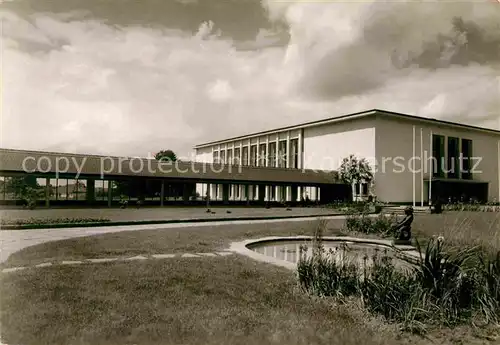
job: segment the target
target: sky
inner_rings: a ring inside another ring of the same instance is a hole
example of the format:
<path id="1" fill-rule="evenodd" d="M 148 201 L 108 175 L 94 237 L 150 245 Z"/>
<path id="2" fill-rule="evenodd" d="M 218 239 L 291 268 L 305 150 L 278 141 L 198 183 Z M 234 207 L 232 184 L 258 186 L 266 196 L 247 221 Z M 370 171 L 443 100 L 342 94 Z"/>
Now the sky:
<path id="1" fill-rule="evenodd" d="M 376 108 L 500 129 L 500 4 L 496 0 L 456 1 L 352 1 L 192 0 L 11 0 L 0 3 L 2 26 L 2 108 L 0 147 L 9 148 L 145 157 L 162 149 L 173 149 L 180 157 L 189 157 L 194 145 L 224 138 Z"/>

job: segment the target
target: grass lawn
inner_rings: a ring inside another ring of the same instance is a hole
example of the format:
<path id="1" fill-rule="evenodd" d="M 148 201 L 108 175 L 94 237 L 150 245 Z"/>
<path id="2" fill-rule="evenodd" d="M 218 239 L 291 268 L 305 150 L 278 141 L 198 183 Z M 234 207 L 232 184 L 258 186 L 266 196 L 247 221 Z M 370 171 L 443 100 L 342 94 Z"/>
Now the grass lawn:
<path id="1" fill-rule="evenodd" d="M 261 224 L 206 226 L 183 228 L 170 228 L 159 230 L 127 231 L 46 243 L 26 248 L 10 256 L 0 267 L 6 267 L 32 265 L 48 261 L 73 260 L 101 257 L 114 257 L 170 253 L 199 252 L 211 252 L 227 248 L 231 242 L 244 239 L 271 236 L 312 235 L 317 220 L 296 222 L 281 222 Z M 414 237 L 424 242 L 433 235 L 443 234 L 446 239 L 459 243 L 475 243 L 500 250 L 500 214 L 494 213 L 470 212 L 449 212 L 439 215 L 416 215 L 413 227 Z M 328 220 L 326 236 L 342 235 L 343 220 Z"/>
<path id="2" fill-rule="evenodd" d="M 460 246 L 467 245 L 476 245 L 481 246 L 490 251 L 495 252 L 500 250 L 500 213 L 480 212 L 466 212 L 455 211 L 451 212 L 446 212 L 440 215 L 416 215 L 413 228 L 413 236 L 425 243 L 427 238 L 437 235 L 442 235 L 446 241 L 454 245 Z"/>
<path id="3" fill-rule="evenodd" d="M 41 263 L 45 261 L 53 261 L 102 257 L 131 256 L 152 254 L 196 252 L 213 252 L 227 248 L 232 241 L 244 239 L 278 235 L 288 236 L 293 235 L 311 235 L 317 220 L 309 221 L 268 223 L 261 224 L 206 226 L 182 228 L 168 228 L 160 230 L 127 231 L 46 243 L 26 248 L 11 255 L 2 267 L 31 265 Z M 342 220 L 329 221 L 329 232 L 338 234 L 343 222 Z"/>
<path id="4" fill-rule="evenodd" d="M 291 271 L 235 255 L 215 258 L 182 258 L 123 263 L 92 264 L 77 266 L 59 266 L 27 270 L 1 275 L 0 319 L 3 343 L 20 345 L 43 344 L 328 344 L 494 344 L 495 340 L 476 338 L 476 330 L 466 328 L 433 331 L 427 338 L 398 333 L 396 327 L 366 314 L 355 302 L 333 306 L 330 299 L 311 298 L 297 290 L 296 278 Z M 6 265 L 11 266 L 34 264 L 49 260 L 66 260 L 96 257 L 183 252 L 209 252 L 223 249 L 234 240 L 274 235 L 312 234 L 316 222 L 299 222 L 222 226 L 125 232 L 73 239 L 39 245 L 25 249 L 11 256 Z M 459 233 L 461 240 L 478 238 L 489 243 L 499 236 L 498 215 L 483 213 L 447 213 L 442 215 L 416 215 L 414 228 L 416 235 L 423 236 L 442 233 L 453 235 L 453 227 L 463 219 L 468 219 L 470 226 L 462 227 Z M 339 234 L 342 221 L 330 221 L 326 235 Z"/>
<path id="5" fill-rule="evenodd" d="M 370 320 L 352 306 L 330 306 L 328 300 L 314 300 L 296 290 L 294 276 L 287 270 L 255 262 L 242 256 L 200 259 L 185 259 L 92 265 L 30 270 L 2 277 L 1 319 L 4 343 L 14 344 L 227 344 L 395 344 L 396 334 L 380 322 Z"/>

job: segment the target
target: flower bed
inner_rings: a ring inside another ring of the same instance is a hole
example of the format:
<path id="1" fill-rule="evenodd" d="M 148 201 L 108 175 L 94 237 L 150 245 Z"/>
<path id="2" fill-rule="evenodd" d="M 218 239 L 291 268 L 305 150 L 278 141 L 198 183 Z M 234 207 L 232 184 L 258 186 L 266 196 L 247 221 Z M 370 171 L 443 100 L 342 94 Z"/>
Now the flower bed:
<path id="1" fill-rule="evenodd" d="M 443 210 L 450 211 L 459 211 L 480 212 L 500 212 L 500 205 L 493 203 L 486 204 L 472 203 L 448 203 L 443 205 Z"/>
<path id="2" fill-rule="evenodd" d="M 0 226 L 21 226 L 34 225 L 32 226 L 41 225 L 64 224 L 74 224 L 97 223 L 110 222 L 110 219 L 100 218 L 30 218 L 26 219 L 0 219 Z"/>

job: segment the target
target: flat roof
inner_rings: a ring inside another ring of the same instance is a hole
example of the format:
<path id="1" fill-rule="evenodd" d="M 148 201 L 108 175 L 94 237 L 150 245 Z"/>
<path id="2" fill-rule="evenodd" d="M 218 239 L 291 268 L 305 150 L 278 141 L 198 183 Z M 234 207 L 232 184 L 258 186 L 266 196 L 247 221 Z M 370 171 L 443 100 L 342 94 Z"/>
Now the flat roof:
<path id="1" fill-rule="evenodd" d="M 286 184 L 309 185 L 319 185 L 340 183 L 337 172 L 308 169 L 298 169 L 244 166 L 187 161 L 167 162 L 161 162 L 151 159 L 136 157 L 125 157 L 77 154 L 0 148 L 0 174 L 7 176 L 30 174 L 35 176 L 52 178 L 56 176 L 73 179 L 77 178 L 114 179 L 140 177 L 140 178 L 165 179 L 209 183 L 217 183 L 226 182 L 246 184 L 272 184 L 277 185 Z"/>
<path id="2" fill-rule="evenodd" d="M 317 126 L 330 123 L 345 121 L 357 118 L 362 118 L 377 115 L 405 118 L 410 120 L 414 120 L 462 128 L 486 132 L 500 135 L 500 130 L 496 130 L 487 128 L 469 125 L 449 121 L 423 117 L 419 116 L 400 113 L 378 109 L 369 110 L 318 120 L 269 130 L 218 140 L 205 143 L 194 146 L 195 149 L 238 140 L 248 139 L 253 137 L 285 131 Z"/>

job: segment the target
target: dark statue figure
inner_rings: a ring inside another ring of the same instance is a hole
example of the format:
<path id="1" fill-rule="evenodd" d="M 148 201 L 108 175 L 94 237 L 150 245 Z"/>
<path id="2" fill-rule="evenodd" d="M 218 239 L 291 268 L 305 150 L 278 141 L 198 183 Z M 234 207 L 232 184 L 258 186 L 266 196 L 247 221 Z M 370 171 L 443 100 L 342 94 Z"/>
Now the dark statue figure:
<path id="1" fill-rule="evenodd" d="M 405 218 L 401 221 L 394 225 L 393 229 L 396 235 L 396 241 L 399 242 L 409 242 L 411 238 L 411 225 L 413 221 L 414 218 L 413 213 L 413 208 L 408 206 L 405 210 Z"/>

